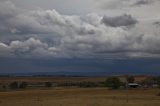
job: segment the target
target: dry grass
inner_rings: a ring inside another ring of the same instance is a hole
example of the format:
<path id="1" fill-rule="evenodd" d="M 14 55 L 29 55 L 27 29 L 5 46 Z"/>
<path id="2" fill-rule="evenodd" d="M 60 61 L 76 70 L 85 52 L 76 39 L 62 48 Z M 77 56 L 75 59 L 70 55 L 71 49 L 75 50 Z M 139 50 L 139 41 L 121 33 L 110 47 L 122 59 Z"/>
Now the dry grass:
<path id="1" fill-rule="evenodd" d="M 81 82 L 85 81 L 92 82 L 101 82 L 105 81 L 107 77 L 0 77 L 0 83 L 6 83 L 4 82 L 9 83 L 15 81 L 24 82 L 22 81 L 29 82 L 57 82 L 61 83 L 66 82 Z M 136 81 L 141 81 L 145 79 L 147 77 L 140 76 L 138 76 L 136 77 L 135 78 Z M 125 81 L 125 77 L 123 76 L 118 77 L 122 80 L 120 81 Z"/>
<path id="2" fill-rule="evenodd" d="M 156 96 L 160 91 L 159 89 L 145 90 L 129 90 L 128 92 L 124 90 L 108 90 L 105 88 L 49 88 L 51 89 L 38 88 L 34 89 L 30 88 L 32 89 L 27 89 L 22 91 L 18 91 L 0 92 L 0 106 L 160 106 L 160 96 Z M 39 82 L 48 82 L 46 81 L 53 82 L 57 82 L 61 83 L 68 82 L 81 82 L 85 81 L 92 82 L 103 82 L 108 77 L 1 77 L 0 80 L 1 83 L 9 83 L 15 81 L 21 82 L 23 81 L 32 83 Z M 136 81 L 140 81 L 144 79 L 146 77 L 136 77 Z M 120 77 L 121 81 L 125 81 L 125 77 Z M 127 94 L 129 95 L 128 98 L 128 103 L 127 100 Z"/>
<path id="3" fill-rule="evenodd" d="M 11 82 L 16 81 L 23 82 L 21 81 L 30 82 L 49 82 L 47 81 L 52 82 L 61 82 L 59 83 L 64 82 L 80 82 L 85 81 L 94 82 L 103 81 L 107 78 L 105 77 L 0 77 L 0 82 Z"/>
<path id="4" fill-rule="evenodd" d="M 156 96 L 160 91 L 159 89 L 145 90 L 129 90 L 128 93 L 124 90 L 108 90 L 105 88 L 53 88 L 55 89 L 37 90 L 32 90 L 18 91 L 4 92 L 0 92 L 0 106 L 160 106 L 160 96 Z M 127 103 L 127 94 L 129 95 L 128 98 L 129 98 Z"/>

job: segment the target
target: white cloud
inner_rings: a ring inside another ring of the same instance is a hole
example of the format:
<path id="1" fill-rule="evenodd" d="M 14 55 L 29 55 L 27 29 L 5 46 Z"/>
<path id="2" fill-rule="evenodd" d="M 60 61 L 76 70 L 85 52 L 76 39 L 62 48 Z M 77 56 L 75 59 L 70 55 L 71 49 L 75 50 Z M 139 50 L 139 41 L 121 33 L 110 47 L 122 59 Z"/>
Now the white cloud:
<path id="1" fill-rule="evenodd" d="M 21 38 L 28 36 L 28 39 L 22 39 L 12 40 L 7 43 L 0 40 L 0 56 L 23 57 L 27 58 L 31 58 L 36 57 L 36 58 L 65 57 L 102 57 L 106 58 L 109 57 L 113 57 L 120 54 L 124 57 L 127 56 L 136 56 L 143 57 L 143 55 L 152 57 L 153 56 L 159 56 L 160 50 L 160 44 L 159 42 L 160 38 L 159 34 L 159 29 L 151 23 L 147 23 L 143 24 L 142 22 L 137 23 L 137 20 L 130 15 L 124 15 L 117 17 L 119 18 L 111 16 L 108 21 L 108 17 L 106 17 L 104 22 L 104 17 L 99 15 L 95 13 L 91 13 L 82 18 L 81 16 L 75 15 L 63 15 L 55 10 L 38 10 L 26 11 L 20 9 L 10 2 L 1 2 L 0 5 L 6 5 L 0 8 L 0 19 L 2 20 L 0 26 L 0 30 L 3 36 L 10 34 L 10 36 L 15 35 L 23 37 Z M 117 24 L 115 28 L 111 25 L 106 24 L 106 18 L 108 23 Z M 49 36 L 49 34 L 50 44 L 46 39 L 42 39 Z M 132 24 L 136 25 L 131 28 L 127 26 Z M 8 9 L 8 11 L 5 12 L 1 9 L 4 8 L 4 10 Z M 120 22 L 116 20 L 120 18 Z M 13 13 L 9 11 L 15 11 Z M 102 23 L 102 19 L 103 21 L 105 24 Z M 9 9 L 7 7 L 11 7 Z"/>

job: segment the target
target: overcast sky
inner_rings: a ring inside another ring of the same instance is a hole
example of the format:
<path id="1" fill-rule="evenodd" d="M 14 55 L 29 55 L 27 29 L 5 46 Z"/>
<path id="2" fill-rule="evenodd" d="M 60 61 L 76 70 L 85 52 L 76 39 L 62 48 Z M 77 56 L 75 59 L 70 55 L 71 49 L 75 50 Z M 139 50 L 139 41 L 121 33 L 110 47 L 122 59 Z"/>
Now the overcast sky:
<path id="1" fill-rule="evenodd" d="M 70 58 L 76 57 L 91 58 L 98 57 L 103 58 L 107 58 L 140 57 L 159 57 L 160 49 L 160 16 L 159 12 L 160 8 L 160 0 L 66 0 L 45 0 L 12 0 L 8 1 L 4 0 L 0 2 L 0 45 L 0 56 L 3 57 L 39 58 L 55 58 L 59 57 Z"/>
<path id="2" fill-rule="evenodd" d="M 0 3 L 0 58 L 27 59 L 44 59 L 67 58 L 92 58 L 109 59 L 144 58 L 159 58 L 160 56 L 160 0 L 1 0 Z"/>

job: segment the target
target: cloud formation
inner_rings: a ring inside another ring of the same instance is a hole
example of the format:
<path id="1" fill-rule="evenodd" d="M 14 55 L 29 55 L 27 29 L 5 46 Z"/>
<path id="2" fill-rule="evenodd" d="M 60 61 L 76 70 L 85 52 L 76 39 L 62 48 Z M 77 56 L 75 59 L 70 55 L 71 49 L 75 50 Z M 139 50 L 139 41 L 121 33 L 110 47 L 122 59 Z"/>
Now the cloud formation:
<path id="1" fill-rule="evenodd" d="M 141 0 L 137 1 L 134 5 L 144 5 L 149 4 L 149 1 L 147 0 Z"/>
<path id="2" fill-rule="evenodd" d="M 120 9 L 125 8 L 129 8 L 133 6 L 140 6 L 147 5 L 151 4 L 155 2 L 159 2 L 159 0 L 101 0 L 96 2 L 98 3 L 100 8 L 105 9 L 118 9 L 116 8 Z"/>
<path id="3" fill-rule="evenodd" d="M 148 5 L 153 3 L 157 1 L 160 1 L 158 0 L 136 0 L 133 4 L 133 6 L 139 6 Z"/>
<path id="4" fill-rule="evenodd" d="M 29 11 L 20 9 L 10 2 L 1 2 L 0 5 L 0 30 L 1 34 L 0 37 L 11 36 L 15 35 L 25 39 L 11 40 L 7 42 L 0 40 L 0 57 L 6 57 L 37 58 L 56 58 L 61 57 L 69 58 L 78 57 L 87 58 L 91 57 L 98 58 L 105 58 L 130 57 L 136 56 L 137 57 L 141 57 L 148 56 L 146 57 L 160 56 L 160 36 L 155 33 L 159 33 L 155 27 L 150 28 L 150 30 L 154 29 L 154 32 L 145 33 L 145 31 L 137 30 L 135 29 L 141 29 L 140 24 L 137 19 L 133 18 L 130 14 L 126 14 L 119 16 L 101 16 L 95 13 L 91 13 L 83 17 L 76 15 L 65 15 L 61 14 L 55 10 L 31 10 Z M 127 28 L 131 26 L 133 28 Z M 45 39 L 51 40 L 49 41 Z"/>
<path id="5" fill-rule="evenodd" d="M 137 20 L 135 19 L 130 15 L 125 14 L 121 16 L 112 17 L 104 16 L 102 20 L 102 24 L 103 23 L 108 26 L 114 27 L 127 26 L 131 26 L 136 24 L 137 22 Z"/>

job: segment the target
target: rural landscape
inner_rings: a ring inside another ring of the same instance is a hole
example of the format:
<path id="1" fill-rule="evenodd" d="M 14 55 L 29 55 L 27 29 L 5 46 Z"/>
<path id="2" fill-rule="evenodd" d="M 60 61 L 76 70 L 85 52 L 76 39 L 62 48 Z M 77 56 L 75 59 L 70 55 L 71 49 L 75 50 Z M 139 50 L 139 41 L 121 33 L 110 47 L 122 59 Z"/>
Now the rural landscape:
<path id="1" fill-rule="evenodd" d="M 0 0 L 0 106 L 160 106 L 160 0 Z"/>
<path id="2" fill-rule="evenodd" d="M 51 77 L 44 76 L 30 77 L 8 77 L 4 76 L 0 78 L 0 106 L 134 106 L 138 105 L 139 106 L 160 106 L 160 78 L 158 77 L 130 76 L 126 76 L 102 77 L 71 77 L 67 76 Z M 129 83 L 136 84 L 140 84 L 137 86 L 130 86 Z"/>

